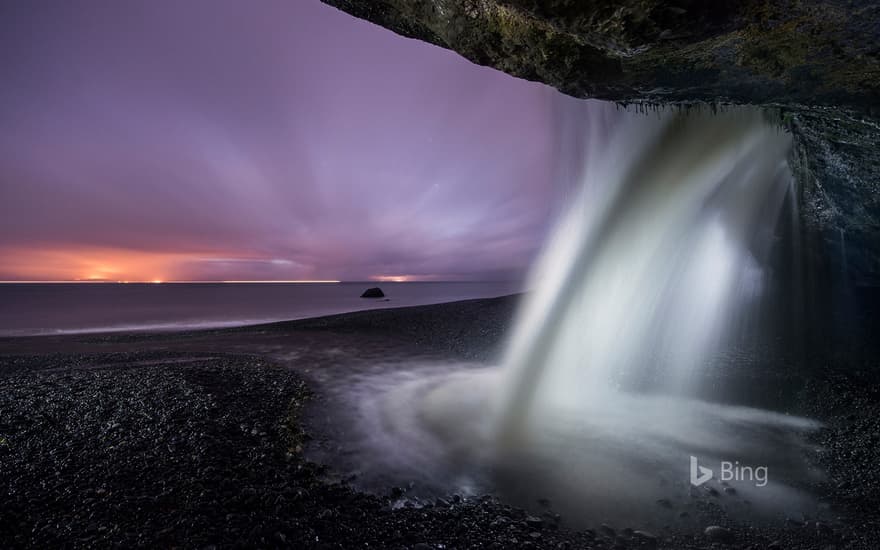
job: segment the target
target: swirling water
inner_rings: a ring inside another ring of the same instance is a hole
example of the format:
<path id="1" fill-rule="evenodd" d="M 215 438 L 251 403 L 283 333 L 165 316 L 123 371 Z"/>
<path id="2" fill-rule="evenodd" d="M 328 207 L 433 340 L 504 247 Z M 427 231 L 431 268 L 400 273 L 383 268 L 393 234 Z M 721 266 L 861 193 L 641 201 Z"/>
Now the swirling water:
<path id="1" fill-rule="evenodd" d="M 533 270 L 529 286 L 532 290 L 522 305 L 500 366 L 434 365 L 361 380 L 350 389 L 362 405 L 364 462 L 422 484 L 467 492 L 497 491 L 523 503 L 546 496 L 576 524 L 578 517 L 663 522 L 710 503 L 733 515 L 770 519 L 816 512 L 818 504 L 804 488 L 822 476 L 803 457 L 813 452 L 805 436 L 820 425 L 809 419 L 735 404 L 739 395 L 717 402 L 718 388 L 707 388 L 707 370 L 734 345 L 759 341 L 769 323 L 779 323 L 780 316 L 761 317 L 773 273 L 767 260 L 777 241 L 776 229 L 786 196 L 793 188 L 786 161 L 791 137 L 765 120 L 758 109 L 734 108 L 718 113 L 662 111 L 655 116 L 640 115 L 592 102 L 583 125 L 585 149 L 577 192 Z M 709 482 L 690 483 L 693 462 L 714 472 Z M 658 500 L 676 513 L 668 518 L 658 511 Z"/>

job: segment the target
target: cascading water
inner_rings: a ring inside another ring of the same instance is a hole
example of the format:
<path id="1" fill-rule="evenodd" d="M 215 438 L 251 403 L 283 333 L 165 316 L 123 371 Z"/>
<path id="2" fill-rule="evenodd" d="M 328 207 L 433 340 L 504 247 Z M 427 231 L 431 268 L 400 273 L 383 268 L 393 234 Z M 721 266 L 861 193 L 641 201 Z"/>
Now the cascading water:
<path id="1" fill-rule="evenodd" d="M 789 136 L 765 122 L 758 110 L 735 108 L 716 114 L 662 112 L 657 116 L 641 116 L 593 102 L 585 141 L 588 146 L 577 194 L 532 273 L 529 293 L 520 311 L 501 367 L 414 374 L 371 403 L 381 420 L 370 429 L 374 437 L 379 430 L 411 451 L 398 457 L 415 470 L 437 471 L 439 456 L 458 474 L 457 482 L 496 489 L 526 500 L 549 496 L 558 508 L 593 518 L 656 520 L 658 499 L 677 513 L 702 506 L 702 495 L 728 512 L 796 515 L 812 509 L 813 502 L 790 484 L 814 476 L 802 458 L 808 449 L 801 434 L 816 427 L 811 420 L 755 409 L 702 401 L 709 365 L 742 331 L 766 287 L 766 258 L 786 192 L 792 187 L 786 164 Z M 725 462 L 766 472 L 766 479 L 722 479 L 718 467 Z M 689 480 L 692 459 L 715 469 L 715 479 L 695 486 Z"/>
<path id="2" fill-rule="evenodd" d="M 705 364 L 725 325 L 747 293 L 757 292 L 761 273 L 750 244 L 768 236 L 757 234 L 774 224 L 785 190 L 788 137 L 764 123 L 759 112 L 738 110 L 715 115 L 664 115 L 655 120 L 626 117 L 606 145 L 606 154 L 589 154 L 581 193 L 536 269 L 532 287 L 536 289 L 520 316 L 505 362 L 510 371 L 500 419 L 504 436 L 513 436 L 535 402 L 551 400 L 555 406 L 581 406 L 585 400 L 603 400 L 621 379 L 679 393 L 691 387 L 694 370 Z"/>

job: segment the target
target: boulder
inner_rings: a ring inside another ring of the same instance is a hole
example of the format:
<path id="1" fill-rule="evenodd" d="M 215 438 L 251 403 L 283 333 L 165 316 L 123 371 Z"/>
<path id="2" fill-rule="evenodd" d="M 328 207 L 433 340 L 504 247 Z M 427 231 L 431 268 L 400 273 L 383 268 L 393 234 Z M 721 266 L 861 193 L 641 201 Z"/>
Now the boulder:
<path id="1" fill-rule="evenodd" d="M 378 287 L 372 287 L 364 291 L 361 296 L 363 298 L 381 298 L 385 296 L 384 292 Z"/>

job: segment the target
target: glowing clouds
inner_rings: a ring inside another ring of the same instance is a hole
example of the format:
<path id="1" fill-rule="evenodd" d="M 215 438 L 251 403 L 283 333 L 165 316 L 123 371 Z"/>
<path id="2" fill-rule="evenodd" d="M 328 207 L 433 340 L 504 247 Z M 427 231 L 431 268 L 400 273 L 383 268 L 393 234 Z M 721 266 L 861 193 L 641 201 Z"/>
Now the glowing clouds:
<path id="1" fill-rule="evenodd" d="M 179 259 L 176 255 L 125 250 L 83 247 L 60 249 L 25 249 L 5 248 L 0 253 L 3 259 L 0 265 L 0 279 L 9 281 L 16 280 L 45 281 L 142 281 L 165 277 L 173 271 L 173 266 Z"/>
<path id="2" fill-rule="evenodd" d="M 55 3 L 37 11 L 24 3 L 9 6 L 0 20 L 0 52 L 18 52 L 5 71 L 0 114 L 0 249 L 0 274 L 6 279 L 177 280 L 364 280 L 374 275 L 419 280 L 507 280 L 521 277 L 541 243 L 560 191 L 553 183 L 556 161 L 554 108 L 563 98 L 551 89 L 478 66 L 440 48 L 405 39 L 316 2 L 261 3 L 257 8 L 233 1 L 211 1 L 209 18 L 201 4 L 142 3 L 133 18 L 130 6 L 108 1 L 82 9 L 73 3 Z"/>
<path id="3" fill-rule="evenodd" d="M 314 270 L 292 261 L 273 258 L 215 257 L 196 252 L 165 252 L 87 247 L 72 247 L 63 249 L 41 249 L 37 250 L 9 248 L 1 249 L 0 280 L 11 281 L 137 282 L 204 281 L 277 281 L 306 280 L 336 280 L 331 277 L 315 276 Z"/>

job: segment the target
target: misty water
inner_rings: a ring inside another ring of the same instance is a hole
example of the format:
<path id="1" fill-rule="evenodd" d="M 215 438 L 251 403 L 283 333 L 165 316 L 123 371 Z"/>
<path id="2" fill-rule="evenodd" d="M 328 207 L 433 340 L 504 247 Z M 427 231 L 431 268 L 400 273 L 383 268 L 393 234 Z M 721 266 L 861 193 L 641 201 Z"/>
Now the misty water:
<path id="1" fill-rule="evenodd" d="M 728 514 L 758 521 L 817 514 L 819 505 L 804 487 L 823 476 L 804 459 L 812 452 L 806 436 L 820 425 L 813 420 L 746 406 L 748 387 L 720 391 L 707 375 L 732 348 L 759 350 L 765 332 L 786 318 L 765 313 L 774 288 L 769 258 L 778 245 L 777 226 L 794 221 L 779 218 L 794 186 L 786 162 L 791 138 L 754 109 L 732 108 L 719 113 L 666 111 L 644 115 L 592 101 L 581 126 L 582 151 L 575 195 L 532 272 L 529 287 L 500 365 L 424 364 L 359 377 L 340 390 L 359 402 L 362 440 L 355 443 L 363 485 L 381 474 L 383 481 L 412 482 L 411 496 L 430 495 L 430 488 L 467 494 L 493 492 L 528 506 L 545 497 L 572 523 L 580 517 L 645 523 L 687 522 L 685 513 L 710 502 Z M 713 470 L 712 479 L 695 485 L 690 482 L 691 462 Z M 724 369 L 740 369 L 736 360 L 724 362 Z"/>

